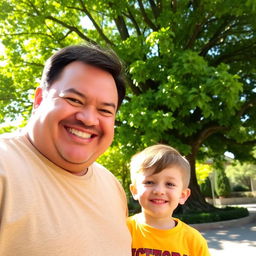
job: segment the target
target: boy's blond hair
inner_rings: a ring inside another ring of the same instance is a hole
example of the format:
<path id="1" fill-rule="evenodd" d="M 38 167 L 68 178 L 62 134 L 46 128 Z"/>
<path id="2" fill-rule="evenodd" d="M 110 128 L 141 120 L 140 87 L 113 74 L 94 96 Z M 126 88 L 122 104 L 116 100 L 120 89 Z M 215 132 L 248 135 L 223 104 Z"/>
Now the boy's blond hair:
<path id="1" fill-rule="evenodd" d="M 188 187 L 190 179 L 190 165 L 186 158 L 181 155 L 177 150 L 170 146 L 162 144 L 158 144 L 146 148 L 142 151 L 136 154 L 131 158 L 130 169 L 131 178 L 132 184 L 136 184 L 136 175 L 139 173 L 143 172 L 143 173 L 153 169 L 153 173 L 151 174 L 156 174 L 160 172 L 166 168 L 175 166 L 179 168 L 182 172 L 184 187 Z"/>

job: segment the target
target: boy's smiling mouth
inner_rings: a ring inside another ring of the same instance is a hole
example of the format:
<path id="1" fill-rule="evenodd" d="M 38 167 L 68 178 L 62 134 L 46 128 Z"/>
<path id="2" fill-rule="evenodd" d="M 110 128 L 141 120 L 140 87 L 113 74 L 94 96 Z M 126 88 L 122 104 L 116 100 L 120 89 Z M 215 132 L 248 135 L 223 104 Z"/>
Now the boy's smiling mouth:
<path id="1" fill-rule="evenodd" d="M 159 204 L 163 204 L 169 202 L 163 199 L 152 199 L 150 200 L 152 203 Z"/>

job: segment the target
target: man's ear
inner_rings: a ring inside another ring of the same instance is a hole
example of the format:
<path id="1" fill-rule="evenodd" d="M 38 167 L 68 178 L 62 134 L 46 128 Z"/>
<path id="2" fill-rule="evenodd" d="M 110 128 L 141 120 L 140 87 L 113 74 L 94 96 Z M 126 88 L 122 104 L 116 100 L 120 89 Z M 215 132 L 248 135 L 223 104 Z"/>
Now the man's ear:
<path id="1" fill-rule="evenodd" d="M 34 98 L 33 109 L 39 108 L 37 107 L 41 104 L 43 97 L 43 89 L 41 87 L 37 87 L 35 91 L 35 92 Z"/>
<path id="2" fill-rule="evenodd" d="M 134 200 L 138 200 L 137 193 L 137 189 L 135 184 L 130 184 L 130 190 L 132 195 L 134 199 Z"/>
<path id="3" fill-rule="evenodd" d="M 182 192 L 179 200 L 179 204 L 183 205 L 186 201 L 190 195 L 191 194 L 191 190 L 188 188 L 184 189 Z"/>

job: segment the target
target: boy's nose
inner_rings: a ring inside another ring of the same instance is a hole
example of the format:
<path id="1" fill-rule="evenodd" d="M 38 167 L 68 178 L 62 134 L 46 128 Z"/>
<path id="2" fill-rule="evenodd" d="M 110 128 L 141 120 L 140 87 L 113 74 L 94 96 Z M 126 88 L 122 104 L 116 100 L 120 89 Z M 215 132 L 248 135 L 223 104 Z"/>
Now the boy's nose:
<path id="1" fill-rule="evenodd" d="M 161 186 L 156 186 L 153 191 L 153 193 L 157 195 L 161 195 L 164 194 L 164 188 Z"/>

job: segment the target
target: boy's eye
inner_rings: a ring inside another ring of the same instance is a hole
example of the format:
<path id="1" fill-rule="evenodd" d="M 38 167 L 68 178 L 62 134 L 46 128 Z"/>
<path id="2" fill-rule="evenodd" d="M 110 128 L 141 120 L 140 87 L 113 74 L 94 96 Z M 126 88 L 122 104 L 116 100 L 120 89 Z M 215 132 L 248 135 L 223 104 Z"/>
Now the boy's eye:
<path id="1" fill-rule="evenodd" d="M 144 184 L 147 185 L 151 185 L 155 183 L 152 181 L 144 181 L 143 185 Z"/>
<path id="2" fill-rule="evenodd" d="M 169 187 L 174 187 L 176 185 L 174 183 L 168 182 L 166 185 Z"/>

